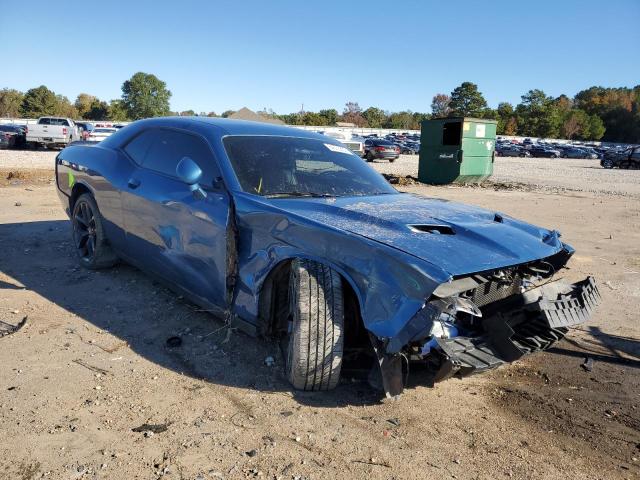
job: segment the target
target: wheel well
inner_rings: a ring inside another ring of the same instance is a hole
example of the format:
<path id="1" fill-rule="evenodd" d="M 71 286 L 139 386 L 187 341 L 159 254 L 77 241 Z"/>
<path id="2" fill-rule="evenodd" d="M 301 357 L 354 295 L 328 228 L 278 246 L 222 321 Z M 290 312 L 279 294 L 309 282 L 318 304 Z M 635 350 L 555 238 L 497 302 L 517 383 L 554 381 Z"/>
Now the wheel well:
<path id="1" fill-rule="evenodd" d="M 288 259 L 278 264 L 270 271 L 265 280 L 259 294 L 259 324 L 258 331 L 260 335 L 277 338 L 281 337 L 287 333 L 289 316 L 289 282 L 291 266 L 293 259 Z M 344 344 L 345 352 L 351 351 L 356 357 L 363 353 L 368 354 L 373 353 L 368 334 L 362 319 L 359 300 L 351 284 L 341 275 L 345 315 L 344 330 L 345 340 Z"/>
<path id="2" fill-rule="evenodd" d="M 69 211 L 72 212 L 76 201 L 81 194 L 87 193 L 91 194 L 89 188 L 82 184 L 74 184 L 69 201 Z"/>

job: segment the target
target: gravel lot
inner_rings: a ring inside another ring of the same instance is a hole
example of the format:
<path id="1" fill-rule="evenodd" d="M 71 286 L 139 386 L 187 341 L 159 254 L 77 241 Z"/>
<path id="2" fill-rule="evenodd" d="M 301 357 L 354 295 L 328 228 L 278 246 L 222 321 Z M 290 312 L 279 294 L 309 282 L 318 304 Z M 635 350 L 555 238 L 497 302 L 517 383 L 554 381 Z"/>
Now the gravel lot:
<path id="1" fill-rule="evenodd" d="M 549 187 L 572 191 L 640 197 L 640 170 L 622 170 L 618 169 L 606 170 L 600 167 L 598 160 L 536 158 L 502 157 L 495 158 L 494 173 L 490 180 L 494 183 L 508 183 L 523 184 L 541 188 Z M 378 161 L 374 162 L 374 168 L 382 173 L 403 176 L 418 176 L 418 155 L 402 155 L 393 163 Z"/>
<path id="2" fill-rule="evenodd" d="M 640 207 L 637 201 L 637 171 L 606 171 L 575 160 L 539 160 L 545 168 L 525 168 L 537 160 L 497 159 L 497 182 L 529 183 L 542 188 L 513 188 L 497 183 L 494 188 L 437 187 L 419 184 L 400 186 L 401 190 L 477 205 L 562 231 L 564 239 L 577 249 L 565 275 L 571 280 L 594 274 L 604 300 L 589 323 L 574 329 L 555 348 L 483 375 L 426 386 L 418 371 L 399 400 L 386 402 L 364 383 L 346 379 L 335 391 L 322 395 L 292 391 L 283 374 L 279 345 L 224 329 L 220 320 L 184 301 L 127 264 L 95 273 L 79 268 L 70 241 L 70 226 L 57 198 L 50 174 L 56 152 L 0 152 L 0 320 L 14 325 L 26 318 L 24 328 L 0 339 L 0 479 L 229 479 L 244 478 L 287 479 L 373 479 L 454 478 L 467 480 L 522 479 L 634 479 L 640 477 L 640 329 L 637 314 L 640 309 Z M 393 164 L 375 163 L 375 167 L 388 174 L 416 175 L 417 157 L 404 157 Z M 183 341 L 178 348 L 167 348 L 166 339 L 178 335 Z M 581 368 L 586 356 L 593 360 L 592 371 Z M 264 363 L 268 355 L 276 359 L 273 367 Z M 621 178 L 605 187 L 605 178 Z"/>
<path id="3" fill-rule="evenodd" d="M 640 170 L 606 170 L 600 167 L 598 161 L 573 159 L 521 158 L 497 157 L 495 161 L 495 170 L 490 182 L 523 184 L 543 188 L 556 188 L 572 191 L 640 197 Z M 0 150 L 0 170 L 13 169 L 45 169 L 52 168 L 57 151 L 32 151 Z M 402 155 L 393 163 L 378 161 L 373 163 L 374 168 L 383 173 L 401 176 L 418 176 L 418 155 Z"/>

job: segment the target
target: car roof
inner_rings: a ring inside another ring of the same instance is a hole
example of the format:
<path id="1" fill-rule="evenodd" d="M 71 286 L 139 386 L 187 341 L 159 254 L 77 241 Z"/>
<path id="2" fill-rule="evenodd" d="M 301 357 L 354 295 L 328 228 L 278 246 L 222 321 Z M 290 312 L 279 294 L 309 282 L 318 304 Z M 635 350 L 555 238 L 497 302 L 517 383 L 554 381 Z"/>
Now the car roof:
<path id="1" fill-rule="evenodd" d="M 221 130 L 224 135 L 259 135 L 290 136 L 317 139 L 326 141 L 331 138 L 314 132 L 292 127 L 266 123 L 241 120 L 234 120 L 223 118 L 189 116 L 191 117 L 160 117 L 138 121 L 149 125 L 182 127 L 186 128 L 194 123 L 214 126 Z"/>

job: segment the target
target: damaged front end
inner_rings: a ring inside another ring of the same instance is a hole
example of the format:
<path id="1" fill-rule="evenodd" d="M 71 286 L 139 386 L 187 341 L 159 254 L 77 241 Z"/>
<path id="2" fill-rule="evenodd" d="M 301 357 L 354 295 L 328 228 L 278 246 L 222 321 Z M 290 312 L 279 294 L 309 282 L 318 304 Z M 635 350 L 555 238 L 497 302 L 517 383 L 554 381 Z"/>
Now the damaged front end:
<path id="1" fill-rule="evenodd" d="M 381 371 L 383 385 L 388 397 L 401 394 L 404 384 L 403 364 L 422 361 L 433 372 L 435 382 L 454 376 L 461 377 L 488 370 L 518 359 L 526 354 L 545 350 L 565 336 L 569 327 L 586 322 L 601 299 L 593 277 L 572 284 L 563 279 L 552 279 L 571 254 L 565 255 L 513 267 L 463 277 L 441 285 L 436 289 L 420 311 L 408 322 L 397 336 L 391 339 L 371 338 Z"/>

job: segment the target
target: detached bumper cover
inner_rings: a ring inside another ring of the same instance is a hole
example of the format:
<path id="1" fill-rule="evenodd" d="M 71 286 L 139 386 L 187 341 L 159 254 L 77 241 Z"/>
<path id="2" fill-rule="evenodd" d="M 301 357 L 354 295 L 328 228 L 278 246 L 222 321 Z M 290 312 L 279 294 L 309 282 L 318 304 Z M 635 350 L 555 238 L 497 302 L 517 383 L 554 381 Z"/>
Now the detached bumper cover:
<path id="1" fill-rule="evenodd" d="M 593 278 L 589 277 L 583 281 L 573 284 L 569 284 L 561 280 L 549 283 L 493 304 L 483 323 L 485 335 L 478 337 L 457 337 L 446 339 L 436 339 L 443 360 L 436 375 L 436 381 L 453 375 L 464 376 L 494 368 L 506 362 L 514 361 L 529 353 L 545 350 L 564 337 L 570 327 L 587 321 L 600 301 L 600 295 Z"/>

